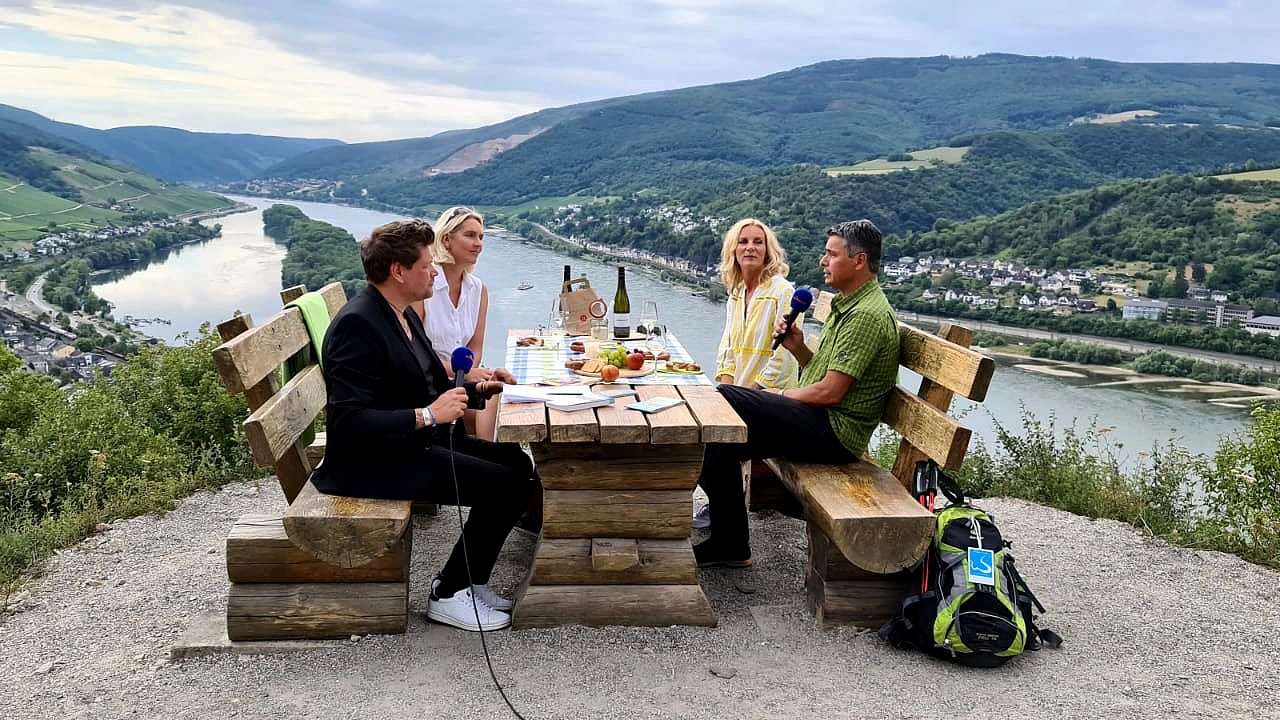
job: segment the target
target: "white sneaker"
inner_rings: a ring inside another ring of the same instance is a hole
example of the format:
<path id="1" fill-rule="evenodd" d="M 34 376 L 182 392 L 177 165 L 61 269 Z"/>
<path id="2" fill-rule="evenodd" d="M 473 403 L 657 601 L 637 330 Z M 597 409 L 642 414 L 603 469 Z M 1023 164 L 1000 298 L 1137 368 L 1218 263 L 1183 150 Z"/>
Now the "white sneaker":
<path id="1" fill-rule="evenodd" d="M 471 587 L 477 598 L 496 610 L 504 612 L 510 612 L 514 605 L 513 601 L 504 598 L 490 588 L 486 583 L 482 585 L 472 585 Z M 433 596 L 440 583 L 439 577 L 433 579 L 431 586 L 431 592 Z"/>
<path id="2" fill-rule="evenodd" d="M 449 598 L 429 600 L 427 616 L 430 620 L 473 632 L 478 630 L 491 631 L 503 629 L 510 625 L 512 619 L 508 613 L 494 609 L 477 596 L 473 597 L 470 587 L 459 591 Z M 478 614 L 479 624 L 475 621 Z"/>
<path id="3" fill-rule="evenodd" d="M 710 508 L 709 503 L 701 507 L 694 513 L 691 526 L 695 529 L 705 529 L 709 527 L 711 523 Z"/>
<path id="4" fill-rule="evenodd" d="M 496 610 L 509 613 L 513 608 L 514 604 L 511 600 L 504 598 L 490 588 L 487 584 L 471 586 L 472 590 L 478 599 L 486 603 L 487 605 Z"/>

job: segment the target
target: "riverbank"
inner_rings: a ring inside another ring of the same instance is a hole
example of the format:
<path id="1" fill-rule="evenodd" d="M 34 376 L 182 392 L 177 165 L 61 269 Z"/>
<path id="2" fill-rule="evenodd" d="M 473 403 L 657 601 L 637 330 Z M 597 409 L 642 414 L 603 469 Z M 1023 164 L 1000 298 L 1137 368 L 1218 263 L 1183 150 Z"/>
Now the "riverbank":
<path id="1" fill-rule="evenodd" d="M 1248 409 L 1256 401 L 1280 401 L 1280 390 L 1272 387 L 1223 382 L 1207 382 L 1181 377 L 1140 373 L 1125 367 L 1097 365 L 1035 357 L 1022 353 L 982 347 L 983 353 L 1000 358 L 1018 369 L 1053 377 L 1094 380 L 1079 387 L 1110 387 L 1143 385 L 1156 392 L 1172 394 L 1190 395 L 1222 407 Z"/>
<path id="2" fill-rule="evenodd" d="M 690 272 L 642 258 L 638 258 L 621 251 L 613 253 L 585 247 L 555 233 L 541 224 L 528 221 L 518 221 L 520 228 L 507 230 L 524 241 L 572 257 L 588 257 L 603 262 L 626 261 L 628 265 L 641 268 L 665 282 L 676 284 L 696 290 L 695 294 L 707 294 L 712 301 L 725 299 L 724 288 L 718 283 Z M 532 229 L 537 235 L 530 234 L 527 229 Z M 718 290 L 721 297 L 715 296 Z"/>
<path id="3" fill-rule="evenodd" d="M 0 707 L 14 720 L 55 717 L 233 717 L 254 720 L 305 715 L 311 718 L 403 718 L 423 713 L 442 718 L 504 717 L 506 710 L 493 687 L 476 636 L 424 621 L 428 580 L 439 567 L 458 533 L 449 513 L 415 520 L 408 633 L 328 642 L 306 652 L 253 655 L 227 653 L 176 661 L 169 654 L 197 619 L 226 613 L 225 534 L 238 515 L 285 507 L 274 479 L 195 494 L 168 514 L 112 523 L 100 533 L 59 554 L 24 591 L 19 612 L 0 623 L 8 670 L 0 680 Z M 1280 650 L 1258 639 L 1259 628 L 1274 627 L 1280 573 L 1223 554 L 1170 547 L 1118 522 L 1082 517 L 1013 499 L 992 499 L 980 503 L 1001 519 L 1001 531 L 1016 543 L 1020 566 L 1047 610 L 1040 622 L 1066 638 L 1062 649 L 1027 653 L 1003 670 L 981 674 L 983 692 L 964 694 L 965 713 L 1053 720 L 1060 718 L 1268 717 L 1275 709 L 1273 679 L 1280 670 Z M 954 714 L 957 693 L 924 691 L 908 678 L 927 676 L 938 687 L 961 688 L 975 679 L 974 671 L 890 647 L 873 633 L 849 628 L 819 630 L 804 603 L 804 524 L 772 512 L 752 516 L 754 567 L 700 571 L 701 582 L 720 620 L 718 628 L 566 628 L 495 632 L 486 637 L 494 668 L 515 707 L 529 718 L 709 718 L 781 715 L 796 717 L 921 717 Z M 533 554 L 534 539 L 514 533 L 502 553 L 491 583 L 505 595 L 516 589 Z M 1095 558 L 1080 555 L 1083 547 L 1107 549 Z M 1152 612 L 1159 609 L 1160 632 L 1152 632 Z"/>

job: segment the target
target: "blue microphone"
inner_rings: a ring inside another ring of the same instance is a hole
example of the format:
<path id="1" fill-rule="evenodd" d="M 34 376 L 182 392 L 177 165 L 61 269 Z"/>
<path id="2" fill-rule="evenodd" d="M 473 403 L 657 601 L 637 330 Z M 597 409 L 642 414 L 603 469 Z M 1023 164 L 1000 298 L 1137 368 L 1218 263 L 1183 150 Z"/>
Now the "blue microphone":
<path id="1" fill-rule="evenodd" d="M 474 353 L 468 348 L 464 346 L 455 349 L 451 356 L 451 366 L 455 376 L 455 388 L 460 388 L 464 386 L 464 375 L 472 369 L 474 362 Z M 458 422 L 455 418 L 450 424 L 453 426 Z"/>
<path id="2" fill-rule="evenodd" d="M 455 375 L 455 388 L 463 387 L 464 379 L 464 375 L 473 369 L 474 362 L 474 353 L 468 348 L 464 346 L 456 348 L 452 353 L 451 358 L 451 367 Z"/>
<path id="3" fill-rule="evenodd" d="M 813 299 L 812 292 L 808 289 L 802 287 L 796 289 L 791 300 L 791 310 L 786 317 L 785 326 L 783 333 L 775 337 L 770 350 L 776 350 L 780 345 L 784 336 L 790 331 L 796 319 L 806 311 L 812 303 Z"/>

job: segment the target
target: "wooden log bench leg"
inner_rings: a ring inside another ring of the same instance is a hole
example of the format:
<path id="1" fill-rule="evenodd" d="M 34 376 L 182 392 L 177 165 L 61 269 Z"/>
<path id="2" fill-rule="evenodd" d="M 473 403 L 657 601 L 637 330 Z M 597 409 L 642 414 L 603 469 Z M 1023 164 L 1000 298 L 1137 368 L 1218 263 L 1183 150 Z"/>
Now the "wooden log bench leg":
<path id="1" fill-rule="evenodd" d="M 903 598 L 910 593 L 914 574 L 908 571 L 886 574 L 868 572 L 851 564 L 821 529 L 812 523 L 807 523 L 808 552 L 807 573 L 805 583 L 807 600 L 819 626 L 826 628 L 841 625 L 851 625 L 878 630 L 900 611 Z"/>
<path id="2" fill-rule="evenodd" d="M 338 638 L 370 633 L 403 633 L 407 627 L 407 594 L 412 535 L 406 532 L 388 551 L 363 566 L 346 568 L 326 563 L 294 545 L 286 535 L 282 515 L 250 514 L 239 519 L 226 539 L 228 577 L 233 582 L 229 590 L 226 616 L 228 638 L 234 641 Z"/>

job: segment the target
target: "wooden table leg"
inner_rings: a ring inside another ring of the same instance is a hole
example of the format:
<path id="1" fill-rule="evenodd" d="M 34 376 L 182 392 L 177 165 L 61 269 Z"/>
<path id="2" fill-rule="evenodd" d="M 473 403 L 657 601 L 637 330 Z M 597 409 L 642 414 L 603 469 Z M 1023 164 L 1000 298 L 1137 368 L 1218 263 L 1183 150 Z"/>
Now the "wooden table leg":
<path id="1" fill-rule="evenodd" d="M 718 621 L 699 583 L 690 540 L 693 489 L 701 461 L 702 445 L 679 446 L 572 444 L 536 444 L 535 456 L 544 487 L 543 529 L 530 573 L 517 598 L 512 625 L 516 629 L 565 625 L 714 626 Z"/>

